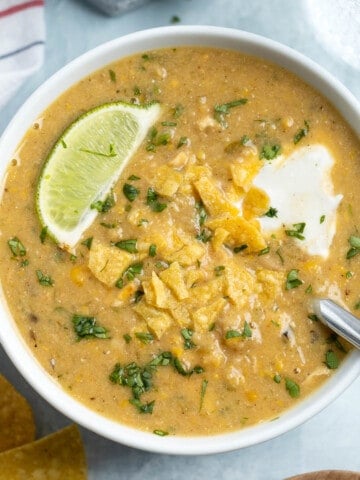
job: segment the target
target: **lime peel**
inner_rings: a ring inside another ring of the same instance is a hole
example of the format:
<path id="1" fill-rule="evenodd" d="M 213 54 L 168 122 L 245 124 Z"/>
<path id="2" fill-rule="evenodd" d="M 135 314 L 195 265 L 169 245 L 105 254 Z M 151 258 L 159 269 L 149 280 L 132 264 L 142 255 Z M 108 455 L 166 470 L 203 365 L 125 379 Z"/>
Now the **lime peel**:
<path id="1" fill-rule="evenodd" d="M 36 205 L 41 224 L 47 228 L 48 234 L 63 248 L 70 250 L 76 245 L 84 231 L 91 225 L 98 213 L 96 209 L 90 209 L 94 202 L 104 200 L 116 182 L 127 163 L 143 141 L 149 129 L 159 118 L 161 107 L 157 103 L 141 106 L 119 102 L 101 105 L 89 111 L 74 121 L 57 141 L 46 160 L 38 181 Z"/>

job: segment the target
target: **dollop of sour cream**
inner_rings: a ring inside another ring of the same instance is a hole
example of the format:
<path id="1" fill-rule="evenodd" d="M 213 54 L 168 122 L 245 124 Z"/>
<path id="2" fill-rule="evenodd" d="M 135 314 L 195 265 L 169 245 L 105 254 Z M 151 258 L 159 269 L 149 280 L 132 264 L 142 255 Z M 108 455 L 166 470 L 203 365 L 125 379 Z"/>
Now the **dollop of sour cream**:
<path id="1" fill-rule="evenodd" d="M 305 238 L 301 240 L 295 238 L 296 244 L 310 255 L 318 255 L 325 258 L 329 255 L 329 251 L 336 229 L 336 211 L 343 197 L 341 194 L 335 195 L 331 178 L 331 171 L 334 161 L 332 156 L 327 148 L 320 144 L 299 148 L 287 157 L 282 155 L 273 160 L 266 163 L 254 180 L 254 185 L 266 192 L 270 199 L 270 205 L 277 210 L 277 216 L 271 217 L 266 216 L 259 218 L 263 232 L 267 236 L 285 229 L 294 230 L 294 224 L 305 223 L 305 227 L 302 234 Z"/>

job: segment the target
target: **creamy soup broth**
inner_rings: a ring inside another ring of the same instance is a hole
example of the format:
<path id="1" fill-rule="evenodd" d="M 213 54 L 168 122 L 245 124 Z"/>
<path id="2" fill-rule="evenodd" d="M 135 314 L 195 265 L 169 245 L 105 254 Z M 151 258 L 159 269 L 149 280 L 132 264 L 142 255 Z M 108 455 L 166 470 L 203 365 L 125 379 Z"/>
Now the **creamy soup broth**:
<path id="1" fill-rule="evenodd" d="M 143 430 L 182 435 L 216 434 L 275 419 L 320 386 L 341 362 L 349 346 L 330 334 L 313 315 L 310 302 L 314 296 L 331 297 L 355 311 L 358 298 L 359 257 L 347 258 L 349 236 L 356 235 L 359 215 L 360 193 L 358 186 L 360 145 L 351 129 L 322 95 L 286 70 L 265 61 L 233 51 L 193 47 L 179 47 L 130 56 L 97 71 L 66 91 L 37 119 L 20 144 L 9 167 L 0 209 L 1 281 L 11 312 L 24 338 L 41 365 L 69 394 L 102 415 Z M 162 114 L 154 128 L 128 164 L 114 188 L 115 205 L 107 212 L 100 213 L 72 252 L 61 249 L 48 237 L 40 239 L 41 226 L 34 207 L 39 172 L 56 139 L 79 115 L 100 104 L 119 100 L 138 103 L 161 102 Z M 272 207 L 281 210 L 281 205 L 270 205 L 267 196 L 251 185 L 254 173 L 269 161 L 264 155 L 264 146 L 285 157 L 300 148 L 319 144 L 325 146 L 334 160 L 331 176 L 334 194 L 344 195 L 337 209 L 336 232 L 327 258 L 308 254 L 301 246 L 301 240 L 284 232 L 302 228 L 287 225 L 271 235 L 263 234 L 257 221 Z M 171 352 L 170 364 L 151 369 L 151 387 L 134 402 L 132 389 L 109 379 L 117 363 L 124 367 L 132 362 L 142 368 L 163 352 Z M 113 244 L 126 239 L 136 240 L 137 253 L 130 253 L 131 263 L 143 266 L 130 277 L 125 275 L 117 286 L 108 271 L 114 256 L 124 252 Z M 106 329 L 108 338 L 77 338 L 72 319 L 75 314 L 94 318 Z M 234 233 L 228 223 L 236 214 L 226 214 L 227 205 L 237 205 L 243 201 L 242 219 L 259 233 Z M 159 212 L 146 202 L 149 187 L 160 194 L 158 201 L 167 206 Z M 26 255 L 14 256 L 7 242 L 16 236 L 26 248 Z M 233 165 L 244 165 L 250 176 L 243 186 Z M 132 202 L 123 193 L 124 184 L 130 184 L 139 191 Z M 40 284 L 37 270 L 50 277 L 53 284 Z M 214 107 L 246 98 L 245 102 L 218 110 Z M 213 201 L 206 192 L 215 191 Z M 296 143 L 293 138 L 304 129 Z"/>

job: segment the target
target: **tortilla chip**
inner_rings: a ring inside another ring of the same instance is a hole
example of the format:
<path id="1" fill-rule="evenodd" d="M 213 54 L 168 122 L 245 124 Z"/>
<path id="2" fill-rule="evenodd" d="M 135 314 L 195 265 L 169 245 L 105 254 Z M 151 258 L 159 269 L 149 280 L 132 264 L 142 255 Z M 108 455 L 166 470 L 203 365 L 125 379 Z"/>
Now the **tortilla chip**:
<path id="1" fill-rule="evenodd" d="M 251 155 L 236 162 L 230 165 L 230 170 L 232 177 L 233 182 L 235 186 L 247 191 L 250 189 L 252 182 L 254 178 L 259 172 L 263 164 L 259 159 Z"/>
<path id="2" fill-rule="evenodd" d="M 73 425 L 41 439 L 23 446 L 8 451 L 0 454 L 0 480 L 86 480 L 86 466 L 84 450 L 79 431 L 77 427 Z"/>
<path id="3" fill-rule="evenodd" d="M 224 298 L 220 298 L 215 301 L 209 305 L 200 308 L 191 314 L 194 322 L 194 329 L 197 331 L 208 331 L 211 326 L 215 321 L 221 311 L 227 303 Z"/>
<path id="4" fill-rule="evenodd" d="M 118 249 L 118 248 L 106 245 L 93 241 L 89 256 L 89 262 L 88 264 L 89 268 L 96 278 L 109 287 L 114 286 L 115 283 L 119 278 L 127 267 L 134 261 L 134 257 L 129 253 L 123 250 Z"/>
<path id="5" fill-rule="evenodd" d="M 253 223 L 239 216 L 223 216 L 206 221 L 206 226 L 214 231 L 218 228 L 222 228 L 228 231 L 232 240 L 235 245 L 241 245 L 246 244 L 248 247 L 245 253 L 257 252 L 266 247 L 266 243 L 256 223 Z"/>
<path id="6" fill-rule="evenodd" d="M 159 275 L 161 279 L 175 294 L 179 300 L 182 300 L 189 297 L 189 295 L 184 279 L 184 271 L 180 266 L 178 262 L 173 262 L 168 269 L 162 271 Z"/>
<path id="7" fill-rule="evenodd" d="M 244 199 L 242 207 L 243 207 L 243 214 L 246 219 L 250 219 L 254 217 L 259 217 L 265 214 L 269 210 L 270 204 L 270 200 L 267 194 L 262 190 L 256 187 L 251 187 L 247 193 Z"/>
<path id="8" fill-rule="evenodd" d="M 151 181 L 156 191 L 161 195 L 171 197 L 176 193 L 183 180 L 183 175 L 166 165 L 163 165 L 157 169 L 155 178 Z"/>
<path id="9" fill-rule="evenodd" d="M 146 322 L 149 329 L 155 334 L 159 340 L 165 332 L 173 323 L 171 316 L 166 312 L 153 307 L 146 304 L 146 303 L 142 301 L 134 306 L 133 310 L 143 318 Z"/>
<path id="10" fill-rule="evenodd" d="M 0 375 L 0 452 L 20 446 L 26 443 L 31 442 L 35 439 L 35 425 L 32 411 L 30 406 L 24 397 L 18 393 L 15 389 L 4 377 Z"/>
<path id="11" fill-rule="evenodd" d="M 227 200 L 224 193 L 217 186 L 214 180 L 208 177 L 204 176 L 198 180 L 193 183 L 200 196 L 207 210 L 211 216 L 218 216 L 223 214 L 227 214 L 235 216 L 239 213 L 237 208 Z"/>
<path id="12" fill-rule="evenodd" d="M 171 262 L 178 262 L 182 266 L 189 266 L 195 264 L 196 261 L 201 259 L 204 255 L 206 250 L 204 246 L 197 241 L 196 241 L 189 245 L 185 245 L 179 250 L 166 257 L 167 260 Z"/>

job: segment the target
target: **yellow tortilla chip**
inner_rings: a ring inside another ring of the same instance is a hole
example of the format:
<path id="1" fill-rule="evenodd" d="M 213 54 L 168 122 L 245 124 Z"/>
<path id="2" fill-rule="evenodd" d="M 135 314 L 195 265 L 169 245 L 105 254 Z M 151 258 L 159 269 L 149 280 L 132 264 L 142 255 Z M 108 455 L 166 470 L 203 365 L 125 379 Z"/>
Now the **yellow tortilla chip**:
<path id="1" fill-rule="evenodd" d="M 133 307 L 133 310 L 141 316 L 145 320 L 147 324 L 149 329 L 155 334 L 158 339 L 160 339 L 167 329 L 172 325 L 173 321 L 171 317 L 168 313 L 163 310 L 158 309 L 148 305 L 142 301 Z"/>
<path id="2" fill-rule="evenodd" d="M 32 411 L 30 406 L 24 397 L 0 374 L 0 452 L 17 447 L 26 443 L 31 442 L 35 439 L 35 425 Z"/>
<path id="3" fill-rule="evenodd" d="M 189 165 L 185 173 L 185 180 L 188 182 L 193 182 L 203 177 L 207 176 L 211 176 L 211 168 L 207 165 Z"/>
<path id="4" fill-rule="evenodd" d="M 234 263 L 235 264 L 228 265 L 225 270 L 224 276 L 226 284 L 225 293 L 229 298 L 232 303 L 240 307 L 244 306 L 249 300 L 250 296 L 254 293 L 255 285 L 255 278 L 245 269 L 240 267 Z"/>
<path id="5" fill-rule="evenodd" d="M 152 184 L 158 194 L 165 196 L 172 197 L 176 193 L 179 188 L 181 184 L 183 179 L 183 175 L 171 168 L 167 165 L 163 165 L 158 168 L 156 172 L 156 176 L 152 180 Z"/>
<path id="6" fill-rule="evenodd" d="M 196 285 L 188 291 L 190 292 L 191 298 L 192 303 L 195 304 L 199 303 L 203 305 L 207 303 L 224 294 L 224 289 L 225 285 L 224 276 L 222 275 L 205 283 L 198 285 Z"/>
<path id="7" fill-rule="evenodd" d="M 285 274 L 284 272 L 266 269 L 261 269 L 256 272 L 257 279 L 260 283 L 262 287 L 262 293 L 266 298 L 270 300 L 274 300 L 277 296 L 282 295 L 283 291 L 283 287 L 285 282 Z"/>
<path id="8" fill-rule="evenodd" d="M 189 297 L 189 293 L 184 280 L 184 272 L 182 268 L 178 262 L 173 262 L 168 269 L 162 271 L 159 275 L 161 279 L 174 293 L 179 300 L 182 300 Z"/>
<path id="9" fill-rule="evenodd" d="M 11 450 L 9 450 L 0 454 L 0 480 L 86 480 L 87 476 L 86 471 L 86 464 L 84 450 L 79 431 L 77 427 L 73 425 L 39 440 Z"/>
<path id="10" fill-rule="evenodd" d="M 243 214 L 246 219 L 250 219 L 254 217 L 259 217 L 265 214 L 269 210 L 270 204 L 270 200 L 267 194 L 262 190 L 256 187 L 252 187 L 245 196 L 242 207 L 243 211 Z"/>
<path id="11" fill-rule="evenodd" d="M 155 299 L 155 306 L 162 308 L 171 308 L 171 306 L 174 302 L 171 292 L 164 282 L 163 282 L 153 270 L 152 275 L 151 283 L 153 288 Z"/>
<path id="12" fill-rule="evenodd" d="M 204 176 L 198 180 L 193 183 L 200 196 L 207 210 L 211 216 L 218 216 L 223 214 L 227 214 L 236 216 L 239 213 L 237 208 L 227 200 L 224 193 L 216 186 L 215 181 L 211 178 Z"/>
<path id="13" fill-rule="evenodd" d="M 253 155 L 250 155 L 230 165 L 230 170 L 233 182 L 235 186 L 247 191 L 250 189 L 252 182 L 254 178 L 259 172 L 263 164 L 260 159 Z"/>
<path id="14" fill-rule="evenodd" d="M 215 230 L 214 234 L 211 240 L 212 245 L 216 253 L 220 250 L 226 239 L 229 235 L 229 232 L 223 228 L 220 227 L 216 229 Z"/>
<path id="15" fill-rule="evenodd" d="M 238 246 L 246 244 L 249 247 L 246 249 L 246 253 L 257 252 L 266 247 L 266 243 L 255 223 L 252 223 L 239 216 L 234 217 L 225 216 L 206 221 L 206 226 L 212 230 L 215 230 L 220 227 L 228 231 L 232 240 L 233 244 Z"/>
<path id="16" fill-rule="evenodd" d="M 179 303 L 170 310 L 173 317 L 177 322 L 181 328 L 187 327 L 190 325 L 191 321 L 190 315 L 188 309 L 183 304 Z"/>
<path id="17" fill-rule="evenodd" d="M 194 322 L 194 329 L 197 331 L 208 331 L 211 326 L 215 321 L 217 317 L 227 302 L 224 298 L 220 298 L 215 301 L 209 305 L 200 308 L 191 314 Z"/>
<path id="18" fill-rule="evenodd" d="M 205 247 L 201 243 L 196 241 L 188 245 L 185 245 L 179 250 L 166 257 L 166 259 L 171 262 L 177 262 L 183 266 L 189 266 L 195 264 L 197 260 L 201 259 L 205 253 Z"/>
<path id="19" fill-rule="evenodd" d="M 128 268 L 133 261 L 133 256 L 129 253 L 123 250 L 117 248 L 102 244 L 99 242 L 93 241 L 89 255 L 89 259 L 88 266 L 96 278 L 108 286 L 113 286 L 122 274 L 126 268 Z"/>
<path id="20" fill-rule="evenodd" d="M 188 152 L 182 151 L 177 154 L 173 159 L 168 162 L 168 165 L 172 167 L 177 169 L 181 169 L 185 167 L 188 162 L 190 158 L 190 154 Z"/>

